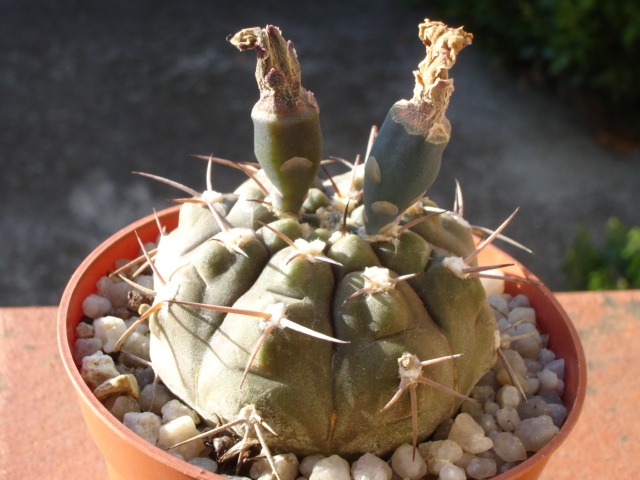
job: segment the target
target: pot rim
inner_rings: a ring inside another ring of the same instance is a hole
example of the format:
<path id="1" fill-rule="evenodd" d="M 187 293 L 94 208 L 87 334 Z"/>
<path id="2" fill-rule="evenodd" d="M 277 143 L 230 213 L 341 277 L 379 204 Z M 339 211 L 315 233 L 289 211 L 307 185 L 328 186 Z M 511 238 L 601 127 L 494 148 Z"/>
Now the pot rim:
<path id="1" fill-rule="evenodd" d="M 136 255 L 139 248 L 133 232 L 138 231 L 142 239 L 148 241 L 158 230 L 155 214 L 151 214 L 123 228 L 103 242 L 87 256 L 74 272 L 63 293 L 58 312 L 57 337 L 60 354 L 66 371 L 76 390 L 80 401 L 84 400 L 94 414 L 103 419 L 110 429 L 131 446 L 140 450 L 157 461 L 193 478 L 220 480 L 226 478 L 199 468 L 175 457 L 144 440 L 126 427 L 107 410 L 97 399 L 83 380 L 72 356 L 75 329 L 82 316 L 81 303 L 90 293 L 94 293 L 97 280 L 113 267 L 114 258 L 104 258 L 113 244 L 131 240 L 129 247 L 132 256 Z M 547 303 L 546 308 L 557 311 L 568 336 L 571 356 L 576 363 L 576 374 L 572 381 L 575 386 L 574 397 L 566 399 L 568 388 L 563 395 L 563 402 L 568 410 L 568 416 L 556 436 L 538 452 L 507 472 L 493 477 L 493 480 L 506 480 L 518 478 L 539 462 L 546 464 L 550 455 L 562 444 L 575 426 L 582 411 L 586 395 L 587 383 L 587 371 L 585 354 L 576 328 L 553 294 L 547 287 L 520 283 L 506 282 L 506 291 L 513 294 L 522 293 L 529 295 L 534 291 L 540 292 L 537 296 Z M 489 245 L 486 250 L 499 257 L 501 263 L 514 263 L 503 272 L 518 277 L 522 277 L 535 281 L 540 281 L 520 263 L 493 245 Z M 177 226 L 180 205 L 159 211 L 156 216 L 169 231 Z M 79 285 L 92 280 L 87 278 L 91 269 L 100 273 L 93 282 L 79 289 Z M 537 309 L 535 304 L 539 299 L 530 299 L 533 307 Z M 88 293 L 77 293 L 78 289 Z M 564 355 L 565 361 L 570 360 Z M 71 304 L 75 299 L 76 305 Z"/>

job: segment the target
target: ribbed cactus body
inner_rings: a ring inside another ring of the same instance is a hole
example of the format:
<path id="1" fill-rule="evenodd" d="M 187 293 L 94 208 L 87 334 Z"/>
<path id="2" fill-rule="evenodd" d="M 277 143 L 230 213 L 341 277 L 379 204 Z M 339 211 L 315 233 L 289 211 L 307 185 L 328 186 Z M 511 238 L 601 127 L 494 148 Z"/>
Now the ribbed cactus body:
<path id="1" fill-rule="evenodd" d="M 465 273 L 475 246 L 468 227 L 454 214 L 429 215 L 438 207 L 422 196 L 437 174 L 451 127 L 444 114 L 453 86 L 447 75 L 457 53 L 472 37 L 461 29 L 449 29 L 438 21 L 420 25 L 420 37 L 431 49 L 416 75 L 414 99 L 395 104 L 381 129 L 363 168 L 342 174 L 329 189 L 316 176 L 322 154 L 316 99 L 300 86 L 300 72 L 293 44 L 284 40 L 276 27 L 243 29 L 230 40 L 242 50 L 255 49 L 258 57 L 256 76 L 262 94 L 253 111 L 256 155 L 263 171 L 243 167 L 253 178 L 230 195 L 207 192 L 181 208 L 178 228 L 161 238 L 155 258 L 157 303 L 163 305 L 150 319 L 152 365 L 164 384 L 211 423 L 234 420 L 247 405 L 254 405 L 277 435 L 266 435 L 270 450 L 304 455 L 318 453 L 355 457 L 364 453 L 386 454 L 402 444 L 427 436 L 459 407 L 461 400 L 495 362 L 497 328 L 479 279 Z M 424 362 L 445 357 L 449 360 L 428 365 Z M 401 227 L 421 217 L 424 221 Z"/>
<path id="2" fill-rule="evenodd" d="M 444 222 L 431 219 L 430 235 L 439 241 L 436 247 L 428 237 L 409 230 L 388 241 L 369 242 L 357 235 L 358 225 L 352 225 L 346 235 L 335 232 L 322 251 L 342 267 L 302 256 L 290 260 L 295 251 L 270 230 L 257 222 L 262 221 L 290 237 L 311 239 L 331 233 L 320 226 L 327 214 L 324 207 L 306 214 L 307 224 L 294 219 L 269 219 L 269 209 L 247 199 L 262 195 L 258 191 L 243 187 L 225 216 L 233 227 L 233 211 L 252 209 L 255 229 L 245 233 L 245 243 L 237 243 L 246 256 L 208 238 L 218 229 L 206 205 L 191 205 L 182 209 L 179 227 L 161 239 L 155 261 L 175 300 L 220 305 L 263 312 L 276 303 L 286 306 L 286 318 L 310 329 L 350 343 L 336 344 L 288 329 L 274 329 L 259 350 L 242 385 L 242 376 L 251 354 L 264 331 L 261 319 L 234 313 L 227 314 L 174 303 L 160 310 L 151 322 L 151 355 L 155 370 L 166 385 L 210 421 L 233 419 L 246 404 L 254 404 L 278 435 L 267 438 L 271 449 L 304 455 L 312 453 L 337 453 L 347 457 L 369 452 L 383 454 L 412 439 L 411 410 L 408 392 L 386 412 L 379 413 L 399 389 L 398 360 L 406 351 L 424 360 L 465 352 L 464 356 L 423 369 L 426 377 L 466 395 L 495 360 L 494 338 L 496 326 L 478 279 L 460 279 L 442 265 L 441 258 L 473 242 L 467 230 L 445 231 Z M 456 410 L 461 400 L 426 384 L 417 387 L 419 436 L 423 438 Z M 419 276 L 396 284 L 392 290 L 349 297 L 364 287 L 363 271 L 368 267 L 386 267 L 391 277 L 423 271 Z M 451 249 L 442 246 L 442 238 L 453 238 Z M 176 247 L 182 242 L 190 243 L 188 249 Z M 358 210 L 350 215 L 357 224 Z M 248 227 L 245 220 L 237 229 Z M 191 239 L 201 238 L 196 246 Z"/>

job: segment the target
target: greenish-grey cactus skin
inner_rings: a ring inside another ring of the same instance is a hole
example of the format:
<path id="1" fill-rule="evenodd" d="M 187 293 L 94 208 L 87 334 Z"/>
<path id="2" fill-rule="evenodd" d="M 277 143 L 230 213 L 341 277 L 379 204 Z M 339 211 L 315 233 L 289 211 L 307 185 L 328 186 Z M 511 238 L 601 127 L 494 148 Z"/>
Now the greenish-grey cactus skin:
<path id="1" fill-rule="evenodd" d="M 397 391 L 399 384 L 397 359 L 405 352 L 413 353 L 423 360 L 459 353 L 465 356 L 425 368 L 425 376 L 466 395 L 495 361 L 494 338 L 496 327 L 478 279 L 459 279 L 441 265 L 441 256 L 458 254 L 433 245 L 420 234 L 407 230 L 394 240 L 370 242 L 353 233 L 335 234 L 323 251 L 343 266 L 339 266 L 300 257 L 286 263 L 293 250 L 267 227 L 259 226 L 256 236 L 242 248 L 246 257 L 215 241 L 205 240 L 191 251 L 174 272 L 160 270 L 169 285 L 177 285 L 177 300 L 263 311 L 272 303 L 285 303 L 290 320 L 349 343 L 339 345 L 287 329 L 271 333 L 260 350 L 242 386 L 241 379 L 251 353 L 263 331 L 259 319 L 238 314 L 224 314 L 191 306 L 173 304 L 159 311 L 152 321 L 152 363 L 164 383 L 208 420 L 233 419 L 245 404 L 254 404 L 279 436 L 269 436 L 269 447 L 279 452 L 338 454 L 351 458 L 370 451 L 382 455 L 411 440 L 412 428 L 408 393 L 386 412 L 378 413 Z M 419 436 L 423 439 L 458 408 L 461 400 L 429 386 L 418 386 Z M 160 240 L 157 265 L 175 265 L 175 238 L 188 239 L 208 210 L 201 205 L 189 207 L 194 220 L 182 214 L 180 227 Z M 386 292 L 365 294 L 346 300 L 363 286 L 363 270 L 373 266 L 389 268 L 392 276 L 424 272 Z M 314 229 L 291 218 L 274 219 L 266 224 L 294 239 L 313 236 Z M 437 238 L 453 237 L 451 251 L 473 240 L 466 229 L 450 233 L 437 223 L 431 234 Z M 230 211 L 254 209 L 257 217 L 264 206 L 240 196 Z"/>
<path id="2" fill-rule="evenodd" d="M 382 126 L 366 162 L 364 180 L 366 228 L 368 233 L 375 234 L 387 225 L 393 222 L 408 208 L 422 197 L 435 180 L 440 169 L 442 154 L 448 142 L 448 137 L 443 135 L 436 138 L 429 138 L 425 132 L 412 130 L 394 113 L 398 109 L 407 108 L 397 103 L 389 112 Z"/>
<path id="3" fill-rule="evenodd" d="M 215 197 L 211 204 L 191 203 L 183 205 L 176 230 L 161 237 L 155 258 L 157 301 L 164 304 L 150 319 L 152 364 L 165 385 L 209 422 L 232 421 L 246 405 L 254 405 L 277 436 L 264 432 L 271 452 L 281 453 L 338 455 L 352 459 L 366 453 L 385 455 L 413 438 L 412 407 L 408 390 L 391 403 L 400 387 L 398 359 L 409 353 L 422 361 L 459 354 L 463 356 L 423 367 L 423 376 L 465 396 L 494 363 L 496 324 L 479 280 L 454 273 L 446 264 L 447 257 L 465 257 L 476 248 L 468 228 L 449 214 L 431 217 L 406 229 L 385 229 L 396 217 L 401 225 L 428 215 L 436 206 L 427 199 L 418 199 L 435 177 L 443 144 L 433 141 L 448 124 L 442 117 L 427 135 L 414 135 L 411 128 L 392 126 L 381 129 L 368 160 L 379 158 L 381 199 L 372 201 L 366 165 L 363 174 L 347 172 L 334 180 L 341 190 L 364 188 L 364 200 L 356 192 L 348 192 L 350 213 L 344 216 L 347 201 L 308 172 L 286 177 L 286 162 L 276 163 L 274 157 L 293 158 L 303 148 L 319 149 L 312 119 L 307 126 L 307 107 L 299 118 L 290 109 L 285 116 L 258 114 L 256 149 L 272 160 L 261 161 L 270 195 L 250 180 L 233 193 Z M 417 436 L 422 441 L 457 410 L 463 400 L 439 388 L 417 383 Z M 235 40 L 246 48 L 257 48 L 259 60 L 275 52 L 291 58 L 292 47 L 280 41 L 273 28 L 243 30 Z M 404 183 L 407 173 L 394 176 L 401 159 L 410 171 L 420 171 L 420 185 L 411 190 Z M 400 210 L 387 218 L 375 208 L 375 201 L 392 202 Z M 264 64 L 258 80 L 295 82 L 296 76 L 274 76 L 268 80 Z M 313 335 L 291 328 L 293 324 L 314 331 Z M 443 93 L 451 86 L 438 76 Z M 429 28 L 442 31 L 439 23 L 431 21 Z M 275 42 L 272 51 L 262 47 L 269 42 Z M 292 66 L 276 62 L 283 71 Z M 218 223 L 210 209 L 222 218 Z M 291 166 L 306 164 L 298 159 Z"/>
<path id="4" fill-rule="evenodd" d="M 285 115 L 263 111 L 258 103 L 252 114 L 254 126 L 254 150 L 256 157 L 279 194 L 273 194 L 274 204 L 282 211 L 298 213 L 307 195 L 309 187 L 315 178 L 321 161 L 322 143 L 318 113 L 314 108 L 309 108 L 300 113 Z"/>
<path id="5" fill-rule="evenodd" d="M 365 163 L 364 186 L 364 220 L 367 233 L 376 234 L 389 226 L 409 207 L 423 197 L 435 179 L 440 169 L 442 154 L 450 138 L 451 126 L 445 115 L 453 88 L 453 82 L 448 76 L 448 69 L 452 67 L 460 50 L 470 43 L 473 36 L 462 29 L 451 29 L 439 22 L 426 22 L 420 26 L 419 36 L 427 47 L 427 56 L 415 73 L 416 83 L 413 97 L 409 100 L 400 100 L 391 107 Z"/>
<path id="6" fill-rule="evenodd" d="M 410 230 L 420 235 L 435 246 L 447 249 L 458 256 L 465 257 L 475 250 L 475 245 L 471 236 L 467 235 L 469 227 L 464 225 L 449 214 L 445 214 L 439 215 L 434 215 L 427 219 L 414 225 Z M 423 213 L 413 213 L 410 211 L 405 214 L 403 220 L 405 224 L 424 215 Z M 424 197 L 419 203 L 425 207 L 438 211 L 438 207 L 434 202 Z"/>
<path id="7" fill-rule="evenodd" d="M 320 164 L 322 151 L 322 136 L 319 120 L 319 108 L 312 93 L 304 89 L 301 84 L 299 63 L 292 43 L 285 41 L 278 28 L 271 26 L 250 28 L 237 33 L 230 41 L 241 50 L 255 49 L 257 54 L 256 78 L 260 91 L 260 98 L 253 108 L 251 115 L 254 125 L 254 152 L 267 177 L 275 189 L 271 196 L 271 202 L 277 209 L 294 214 L 298 213 L 316 176 Z"/>

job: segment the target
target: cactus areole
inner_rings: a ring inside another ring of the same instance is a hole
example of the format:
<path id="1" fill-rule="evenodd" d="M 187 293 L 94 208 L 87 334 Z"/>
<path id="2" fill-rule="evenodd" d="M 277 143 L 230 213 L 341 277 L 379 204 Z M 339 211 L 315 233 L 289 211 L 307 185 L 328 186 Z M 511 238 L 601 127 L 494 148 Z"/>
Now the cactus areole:
<path id="1" fill-rule="evenodd" d="M 234 420 L 245 407 L 252 405 L 275 433 L 263 432 L 271 452 L 338 454 L 351 459 L 368 452 L 384 456 L 402 444 L 426 438 L 444 420 L 451 416 L 496 359 L 496 324 L 481 283 L 473 261 L 475 246 L 468 225 L 454 214 L 441 212 L 423 195 L 438 173 L 441 155 L 449 138 L 450 126 L 444 115 L 453 86 L 447 74 L 461 48 L 470 43 L 473 35 L 426 19 L 418 34 L 427 47 L 427 56 L 417 72 L 414 98 L 398 102 L 390 109 L 364 164 L 325 183 L 318 179 L 322 141 L 318 118 L 319 110 L 313 95 L 301 86 L 300 69 L 293 44 L 285 41 L 277 27 L 243 29 L 230 40 L 241 50 L 255 49 L 260 97 L 252 113 L 255 131 L 255 153 L 261 167 L 239 165 L 252 177 L 233 193 L 221 194 L 208 190 L 182 206 L 177 229 L 162 236 L 154 259 L 156 300 L 150 318 L 152 363 L 162 382 L 212 424 Z"/>

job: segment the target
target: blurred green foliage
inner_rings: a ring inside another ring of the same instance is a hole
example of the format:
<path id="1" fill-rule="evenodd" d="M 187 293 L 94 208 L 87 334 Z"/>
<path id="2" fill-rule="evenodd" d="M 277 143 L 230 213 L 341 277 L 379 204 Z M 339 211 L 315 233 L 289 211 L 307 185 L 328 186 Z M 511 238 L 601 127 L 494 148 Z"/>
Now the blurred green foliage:
<path id="1" fill-rule="evenodd" d="M 579 227 L 576 238 L 572 246 L 567 250 L 563 269 L 567 277 L 567 289 L 572 290 L 602 290 L 640 288 L 640 226 L 627 227 L 618 219 L 614 217 L 607 222 L 606 229 L 606 239 L 603 247 L 595 246 L 586 227 Z"/>
<path id="2" fill-rule="evenodd" d="M 434 8 L 437 14 L 448 22 L 457 22 L 464 25 L 466 30 L 473 32 L 478 42 L 497 55 L 509 66 L 528 69 L 540 73 L 546 78 L 560 80 L 567 86 L 598 97 L 614 114 L 627 113 L 637 120 L 640 116 L 631 106 L 640 107 L 640 0 L 413 0 L 417 3 Z"/>

